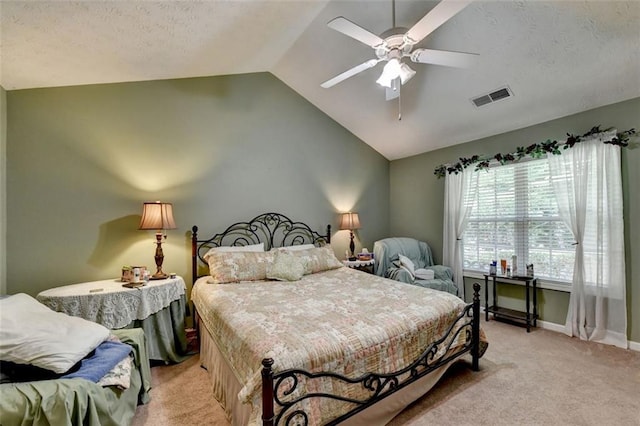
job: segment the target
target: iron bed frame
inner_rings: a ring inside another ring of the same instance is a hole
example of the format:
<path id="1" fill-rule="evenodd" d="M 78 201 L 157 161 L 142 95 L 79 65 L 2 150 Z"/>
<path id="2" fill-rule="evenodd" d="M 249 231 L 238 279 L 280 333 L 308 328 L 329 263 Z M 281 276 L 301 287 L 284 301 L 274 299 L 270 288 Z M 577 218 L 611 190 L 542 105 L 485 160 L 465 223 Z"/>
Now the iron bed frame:
<path id="1" fill-rule="evenodd" d="M 480 353 L 480 284 L 474 283 L 473 301 L 466 306 L 442 337 L 428 346 L 415 361 L 406 367 L 392 373 L 381 373 L 371 372 L 356 378 L 352 378 L 330 372 L 320 372 L 314 373 L 298 369 L 291 369 L 275 373 L 272 369 L 274 362 L 272 358 L 262 359 L 262 418 L 263 426 L 290 425 L 294 420 L 303 425 L 309 425 L 309 415 L 303 410 L 297 407 L 301 401 L 311 398 L 328 398 L 354 404 L 354 408 L 332 420 L 328 425 L 336 425 L 422 378 L 431 372 L 469 352 L 472 358 L 472 369 L 478 372 Z M 279 213 L 264 213 L 246 222 L 238 222 L 230 226 L 224 231 L 206 239 L 198 239 L 198 226 L 192 226 L 192 273 L 193 283 L 200 277 L 198 265 L 207 263 L 202 256 L 212 247 L 229 246 L 241 246 L 261 243 L 265 243 L 265 251 L 275 247 L 306 244 L 325 245 L 331 242 L 331 225 L 327 225 L 325 236 L 315 231 L 304 223 L 293 221 Z M 296 390 L 301 378 L 307 380 L 328 379 L 352 385 L 360 385 L 369 392 L 369 397 L 362 400 L 353 399 L 346 396 L 320 392 L 304 393 L 296 398 L 286 399 Z M 460 349 L 450 354 L 451 345 L 462 332 L 464 343 Z M 199 337 L 198 314 L 194 305 L 194 321 Z M 438 352 L 445 354 L 437 357 Z"/>

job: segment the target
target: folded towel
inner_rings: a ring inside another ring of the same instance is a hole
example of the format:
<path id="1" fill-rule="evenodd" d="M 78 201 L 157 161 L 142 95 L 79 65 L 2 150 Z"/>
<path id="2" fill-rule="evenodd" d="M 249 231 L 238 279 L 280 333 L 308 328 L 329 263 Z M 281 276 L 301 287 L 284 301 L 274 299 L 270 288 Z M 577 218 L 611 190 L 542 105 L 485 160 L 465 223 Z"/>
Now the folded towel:
<path id="1" fill-rule="evenodd" d="M 93 354 L 81 360 L 79 369 L 69 374 L 64 375 L 60 378 L 83 378 L 96 383 L 128 355 L 132 350 L 131 346 L 119 342 L 111 341 L 104 341 L 96 348 Z"/>
<path id="2" fill-rule="evenodd" d="M 435 275 L 434 271 L 430 269 L 416 269 L 415 272 L 415 278 L 418 279 L 429 280 L 434 279 Z"/>

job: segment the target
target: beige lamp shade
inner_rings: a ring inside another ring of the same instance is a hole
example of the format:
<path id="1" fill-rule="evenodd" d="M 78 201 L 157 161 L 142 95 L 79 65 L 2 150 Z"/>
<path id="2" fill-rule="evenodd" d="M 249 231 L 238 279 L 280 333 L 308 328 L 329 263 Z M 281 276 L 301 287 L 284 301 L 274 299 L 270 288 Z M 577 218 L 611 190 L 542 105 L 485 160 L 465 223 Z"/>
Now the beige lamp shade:
<path id="1" fill-rule="evenodd" d="M 139 228 L 141 230 L 158 230 L 175 229 L 176 227 L 175 221 L 173 215 L 172 203 L 150 202 L 144 202 L 143 211 Z"/>
<path id="2" fill-rule="evenodd" d="M 341 217 L 340 230 L 351 230 L 360 229 L 361 225 L 359 220 L 358 213 L 349 212 L 347 213 L 343 213 Z"/>

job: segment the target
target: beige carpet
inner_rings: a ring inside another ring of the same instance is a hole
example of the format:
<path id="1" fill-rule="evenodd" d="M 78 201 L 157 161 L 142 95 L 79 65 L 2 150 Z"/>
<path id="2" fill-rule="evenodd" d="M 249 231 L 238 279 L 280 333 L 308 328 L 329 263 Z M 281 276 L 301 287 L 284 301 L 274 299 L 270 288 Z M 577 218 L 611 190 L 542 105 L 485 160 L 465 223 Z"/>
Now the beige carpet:
<path id="1" fill-rule="evenodd" d="M 524 328 L 494 321 L 482 322 L 490 344 L 488 351 L 480 361 L 481 372 L 473 373 L 466 362 L 455 364 L 431 392 L 406 409 L 391 422 L 391 426 L 410 425 L 618 425 L 640 425 L 640 353 L 582 341 L 551 331 L 535 329 L 528 335 Z M 192 425 L 228 425 L 222 410 L 212 396 L 206 370 L 200 369 L 197 355 L 178 365 L 153 367 L 153 386 L 150 404 L 138 407 L 133 426 Z"/>

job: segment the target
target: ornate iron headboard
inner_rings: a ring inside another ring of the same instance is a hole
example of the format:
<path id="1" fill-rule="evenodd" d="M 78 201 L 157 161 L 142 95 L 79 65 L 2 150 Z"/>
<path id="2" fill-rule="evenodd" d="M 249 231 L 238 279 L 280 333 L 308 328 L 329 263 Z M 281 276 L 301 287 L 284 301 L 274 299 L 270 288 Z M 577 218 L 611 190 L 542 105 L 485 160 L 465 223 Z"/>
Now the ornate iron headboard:
<path id="1" fill-rule="evenodd" d="M 280 213 L 264 213 L 246 222 L 239 222 L 229 226 L 226 230 L 207 239 L 198 239 L 198 226 L 192 226 L 192 275 L 193 283 L 200 275 L 198 271 L 198 260 L 204 265 L 208 264 L 202 257 L 210 248 L 224 246 L 241 246 L 264 243 L 266 252 L 274 247 L 308 244 L 323 245 L 330 243 L 331 225 L 327 225 L 325 236 L 311 229 L 307 224 L 300 222 L 295 222 Z"/>

